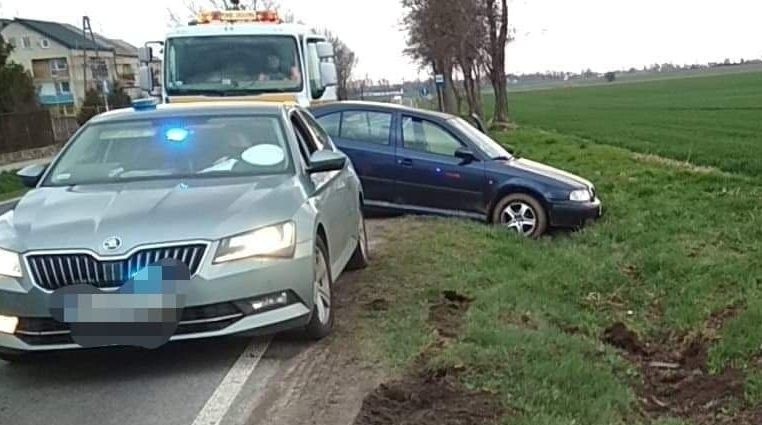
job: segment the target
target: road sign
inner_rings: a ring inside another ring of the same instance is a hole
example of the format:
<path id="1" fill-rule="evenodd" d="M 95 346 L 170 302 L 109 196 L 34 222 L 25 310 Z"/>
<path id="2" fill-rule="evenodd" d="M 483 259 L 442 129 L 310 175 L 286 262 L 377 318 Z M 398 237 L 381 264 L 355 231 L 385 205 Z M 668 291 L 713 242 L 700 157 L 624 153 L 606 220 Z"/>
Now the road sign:
<path id="1" fill-rule="evenodd" d="M 443 85 L 444 83 L 444 75 L 442 74 L 436 74 L 435 77 L 435 83 L 438 85 Z"/>

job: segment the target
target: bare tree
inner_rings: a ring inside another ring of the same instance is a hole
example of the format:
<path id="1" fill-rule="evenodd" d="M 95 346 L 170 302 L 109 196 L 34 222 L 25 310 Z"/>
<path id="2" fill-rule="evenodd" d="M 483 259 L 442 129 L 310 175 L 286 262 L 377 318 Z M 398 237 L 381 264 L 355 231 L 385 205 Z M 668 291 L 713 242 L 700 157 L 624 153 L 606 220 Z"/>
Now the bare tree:
<path id="1" fill-rule="evenodd" d="M 335 53 L 334 58 L 337 70 L 338 81 L 337 94 L 339 100 L 344 100 L 348 99 L 349 91 L 349 83 L 351 79 L 352 72 L 358 61 L 358 59 L 354 51 L 347 46 L 337 35 L 327 30 L 323 31 L 327 39 L 333 44 Z"/>
<path id="2" fill-rule="evenodd" d="M 443 108 L 446 112 L 457 113 L 457 98 L 454 85 L 453 76 L 459 44 L 452 29 L 460 18 L 450 10 L 459 0 L 402 0 L 402 5 L 407 10 L 403 22 L 408 32 L 408 47 L 404 53 L 422 64 L 427 64 L 432 67 L 434 74 L 442 74 L 444 78 L 444 88 L 442 92 L 442 100 Z"/>
<path id="3" fill-rule="evenodd" d="M 507 85 L 505 69 L 506 56 L 505 55 L 507 44 L 509 40 L 508 15 L 508 0 L 483 0 L 488 32 L 485 63 L 495 94 L 495 103 L 493 123 L 507 123 L 509 118 Z"/>
<path id="4" fill-rule="evenodd" d="M 481 96 L 481 81 L 484 46 L 487 35 L 486 14 L 484 13 L 483 0 L 402 0 L 403 5 L 406 9 L 405 24 L 409 37 L 409 48 L 404 52 L 420 63 L 432 66 L 435 74 L 443 74 L 445 82 L 444 99 L 444 108 L 446 112 L 459 113 L 464 100 L 468 107 L 468 113 L 483 116 L 483 106 Z M 462 78 L 462 85 L 456 82 L 455 71 L 460 71 L 458 77 Z"/>

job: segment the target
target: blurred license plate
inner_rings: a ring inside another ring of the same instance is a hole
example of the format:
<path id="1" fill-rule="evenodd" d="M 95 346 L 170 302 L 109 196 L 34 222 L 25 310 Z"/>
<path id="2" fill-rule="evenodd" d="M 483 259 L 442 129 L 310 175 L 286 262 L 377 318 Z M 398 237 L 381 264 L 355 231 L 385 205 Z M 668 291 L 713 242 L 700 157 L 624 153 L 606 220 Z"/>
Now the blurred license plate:
<path id="1" fill-rule="evenodd" d="M 146 323 L 173 322 L 177 320 L 179 308 L 177 296 L 164 294 L 68 294 L 64 296 L 63 321 L 67 323 Z"/>

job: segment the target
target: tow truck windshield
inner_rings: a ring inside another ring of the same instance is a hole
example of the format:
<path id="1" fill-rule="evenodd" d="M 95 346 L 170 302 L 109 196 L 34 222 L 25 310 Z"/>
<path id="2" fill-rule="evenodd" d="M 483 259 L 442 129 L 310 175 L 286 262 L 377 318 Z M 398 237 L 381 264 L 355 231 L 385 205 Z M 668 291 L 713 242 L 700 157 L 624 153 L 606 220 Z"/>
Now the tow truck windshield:
<path id="1" fill-rule="evenodd" d="M 224 96 L 279 92 L 298 92 L 302 90 L 303 80 L 296 39 L 290 36 L 236 35 L 237 36 L 193 37 L 185 37 L 170 39 L 167 45 L 166 90 L 168 95 L 195 95 Z"/>

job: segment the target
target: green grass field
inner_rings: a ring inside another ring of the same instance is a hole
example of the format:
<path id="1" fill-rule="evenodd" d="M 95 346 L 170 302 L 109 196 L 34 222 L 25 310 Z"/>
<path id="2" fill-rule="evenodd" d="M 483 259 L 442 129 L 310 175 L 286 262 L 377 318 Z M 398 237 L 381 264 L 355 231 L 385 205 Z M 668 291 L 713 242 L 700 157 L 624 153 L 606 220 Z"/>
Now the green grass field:
<path id="1" fill-rule="evenodd" d="M 762 72 L 746 73 L 604 86 L 571 88 L 511 94 L 511 110 L 514 120 L 521 125 L 553 130 L 585 138 L 593 142 L 623 147 L 637 152 L 648 153 L 697 164 L 716 167 L 726 171 L 762 177 Z"/>
<path id="2" fill-rule="evenodd" d="M 2 172 L 0 175 L 0 201 L 14 198 L 22 195 L 26 190 L 21 181 L 13 172 Z"/>
<path id="3" fill-rule="evenodd" d="M 429 304 L 446 288 L 474 297 L 462 336 L 427 363 L 429 367 L 464 369 L 461 379 L 471 388 L 493 390 L 509 409 L 504 423 L 525 425 L 706 424 L 742 424 L 749 411 L 762 412 L 762 347 L 762 169 L 761 112 L 762 77 L 756 74 L 605 87 L 525 93 L 512 98 L 514 114 L 522 129 L 496 135 L 497 140 L 517 148 L 525 156 L 586 176 L 598 186 L 607 212 L 602 221 L 578 233 L 561 233 L 536 241 L 520 240 L 500 230 L 456 220 L 424 220 L 425 225 L 390 236 L 393 250 L 377 259 L 369 284 L 390 298 L 391 311 L 370 314 L 367 337 L 391 366 L 403 373 L 432 341 L 432 326 L 427 321 Z M 682 414 L 644 414 L 638 389 L 644 383 L 644 372 L 618 350 L 600 340 L 605 327 L 620 321 L 646 340 L 672 347 L 689 340 L 703 341 L 708 349 L 707 380 L 730 367 L 742 374 L 742 388 L 720 409 L 704 401 Z M 634 154 L 634 150 L 721 168 L 732 173 Z M 732 305 L 723 323 L 712 318 Z"/>

